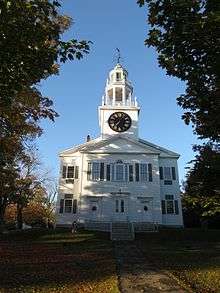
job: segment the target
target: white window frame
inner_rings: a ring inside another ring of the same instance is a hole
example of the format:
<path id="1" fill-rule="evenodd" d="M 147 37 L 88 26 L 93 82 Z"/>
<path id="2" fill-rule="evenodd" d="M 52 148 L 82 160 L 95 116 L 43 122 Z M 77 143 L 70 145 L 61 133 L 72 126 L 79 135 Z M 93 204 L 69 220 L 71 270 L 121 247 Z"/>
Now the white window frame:
<path id="1" fill-rule="evenodd" d="M 114 172 L 115 171 L 114 175 L 115 173 L 115 179 L 114 177 L 115 181 L 120 182 L 124 182 L 125 180 L 125 164 L 123 163 L 119 163 L 121 164 L 116 163 L 115 165 L 114 163 L 114 170 L 115 168 Z M 122 167 L 122 179 L 117 179 L 117 167 Z"/>

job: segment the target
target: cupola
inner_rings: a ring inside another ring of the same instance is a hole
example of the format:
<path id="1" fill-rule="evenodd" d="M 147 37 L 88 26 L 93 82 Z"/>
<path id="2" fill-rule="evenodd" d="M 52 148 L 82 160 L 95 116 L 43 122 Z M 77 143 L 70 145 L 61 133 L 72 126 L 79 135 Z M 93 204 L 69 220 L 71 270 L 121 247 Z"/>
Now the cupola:
<path id="1" fill-rule="evenodd" d="M 123 68 L 123 66 L 119 63 L 117 63 L 113 70 L 110 71 L 106 82 L 105 93 L 102 100 L 102 105 L 113 106 L 137 106 L 137 102 L 133 99 L 133 88 L 130 81 L 128 79 L 128 74 L 127 70 Z"/>

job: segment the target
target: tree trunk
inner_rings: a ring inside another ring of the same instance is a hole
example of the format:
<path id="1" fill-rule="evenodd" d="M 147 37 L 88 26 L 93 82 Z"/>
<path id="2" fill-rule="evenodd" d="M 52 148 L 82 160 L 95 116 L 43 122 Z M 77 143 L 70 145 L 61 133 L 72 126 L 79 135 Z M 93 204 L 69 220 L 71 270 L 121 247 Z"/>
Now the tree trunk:
<path id="1" fill-rule="evenodd" d="M 6 206 L 7 199 L 3 197 L 1 198 L 0 199 L 0 233 L 5 230 L 5 218 L 4 220 L 6 207 L 7 205 Z"/>
<path id="2" fill-rule="evenodd" d="M 21 230 L 23 226 L 23 207 L 22 205 L 18 203 L 17 206 L 17 228 Z"/>

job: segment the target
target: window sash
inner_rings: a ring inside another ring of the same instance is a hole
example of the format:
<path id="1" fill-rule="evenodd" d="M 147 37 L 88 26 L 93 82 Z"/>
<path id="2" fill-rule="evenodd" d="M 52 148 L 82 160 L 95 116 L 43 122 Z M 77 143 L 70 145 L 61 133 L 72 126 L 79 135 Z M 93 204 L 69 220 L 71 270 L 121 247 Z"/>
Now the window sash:
<path id="1" fill-rule="evenodd" d="M 67 213 L 71 213 L 72 211 L 72 199 L 66 199 L 64 202 L 64 212 Z"/>
<path id="2" fill-rule="evenodd" d="M 124 181 L 124 165 L 122 164 L 116 164 L 115 167 L 115 180 L 118 181 Z"/>
<path id="3" fill-rule="evenodd" d="M 171 176 L 171 168 L 169 167 L 164 167 L 164 179 L 167 180 L 171 180 L 172 179 Z"/>
<path id="4" fill-rule="evenodd" d="M 165 197 L 166 200 L 173 200 L 174 198 L 174 196 L 170 194 L 166 194 Z"/>
<path id="5" fill-rule="evenodd" d="M 174 201 L 172 200 L 166 200 L 166 208 L 167 214 L 174 214 Z"/>
<path id="6" fill-rule="evenodd" d="M 147 164 L 140 164 L 140 181 L 147 181 Z"/>
<path id="7" fill-rule="evenodd" d="M 68 166 L 67 169 L 67 178 L 74 178 L 74 166 Z"/>
<path id="8" fill-rule="evenodd" d="M 92 180 L 99 180 L 100 178 L 100 164 L 95 162 L 93 162 L 92 165 Z"/>

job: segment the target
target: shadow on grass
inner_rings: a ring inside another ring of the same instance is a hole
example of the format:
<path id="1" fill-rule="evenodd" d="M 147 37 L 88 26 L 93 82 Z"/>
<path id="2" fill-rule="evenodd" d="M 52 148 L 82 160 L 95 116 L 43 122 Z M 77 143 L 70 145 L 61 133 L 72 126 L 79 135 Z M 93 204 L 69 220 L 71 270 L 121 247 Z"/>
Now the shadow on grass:
<path id="1" fill-rule="evenodd" d="M 179 230 L 165 229 L 153 234 L 141 234 L 137 235 L 136 240 L 137 245 L 140 247 L 146 257 L 154 264 L 164 270 L 169 271 L 188 284 L 197 292 L 220 292 L 220 230 L 210 230 L 206 231 L 197 229 L 183 229 Z"/>
<path id="2" fill-rule="evenodd" d="M 54 231 L 39 230 L 31 231 L 27 231 L 1 236 L 0 241 L 0 253 L 1 257 L 0 262 L 0 271 L 1 279 L 0 290 L 6 290 L 5 292 L 15 291 L 19 292 L 19 288 L 23 288 L 21 292 L 26 292 L 24 288 L 43 288 L 48 287 L 49 292 L 53 288 L 69 286 L 73 286 L 71 290 L 79 290 L 79 285 L 87 283 L 91 284 L 103 282 L 108 279 L 116 279 L 115 264 L 112 252 L 112 246 L 108 233 L 98 233 L 86 231 L 80 231 L 74 235 L 68 230 L 61 229 Z M 47 292 L 45 288 L 43 291 Z"/>

